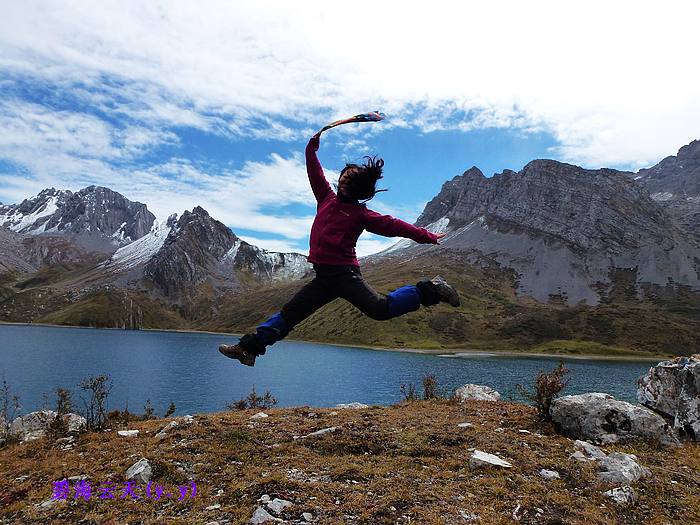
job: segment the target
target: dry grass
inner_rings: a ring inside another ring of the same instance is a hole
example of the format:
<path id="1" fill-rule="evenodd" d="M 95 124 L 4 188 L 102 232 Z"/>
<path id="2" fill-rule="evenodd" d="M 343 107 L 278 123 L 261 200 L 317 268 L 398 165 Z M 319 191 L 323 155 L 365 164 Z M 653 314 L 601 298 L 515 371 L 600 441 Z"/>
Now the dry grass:
<path id="1" fill-rule="evenodd" d="M 212 521 L 247 524 L 263 494 L 290 500 L 295 504 L 284 516 L 290 522 L 301 521 L 301 512 L 312 512 L 316 523 L 392 524 L 397 523 L 446 524 L 468 523 L 459 513 L 476 514 L 484 524 L 514 523 L 512 514 L 518 504 L 520 523 L 576 524 L 651 523 L 700 523 L 700 447 L 694 443 L 667 450 L 645 443 L 605 448 L 633 453 L 653 471 L 653 478 L 634 484 L 640 500 L 630 508 L 617 507 L 601 493 L 611 487 L 598 483 L 593 468 L 570 459 L 572 440 L 554 434 L 551 426 L 539 421 L 533 407 L 508 403 L 472 402 L 461 406 L 441 399 L 357 410 L 299 408 L 266 410 L 270 418 L 251 420 L 254 410 L 197 416 L 193 425 L 180 424 L 162 441 L 153 436 L 166 420 L 131 423 L 142 432 L 137 438 L 119 438 L 114 431 L 81 435 L 73 449 L 65 451 L 43 440 L 0 449 L 0 523 L 206 523 Z M 156 480 L 170 488 L 186 483 L 189 475 L 197 482 L 198 495 L 179 504 L 176 498 L 133 502 L 96 499 L 61 502 L 46 511 L 35 506 L 51 497 L 53 481 L 85 473 L 95 486 L 108 481 L 122 484 L 127 468 L 143 456 L 156 465 Z M 509 471 L 471 471 L 467 464 L 472 447 L 499 455 L 515 464 Z M 537 474 L 543 468 L 560 471 L 562 480 L 546 481 Z M 337 431 L 315 438 L 293 439 L 332 425 Z M 458 428 L 457 423 L 470 421 L 474 427 Z M 207 506 L 221 504 L 220 509 L 205 511 Z M 178 470 L 176 462 L 184 464 L 184 471 Z M 24 474 L 30 478 L 15 481 Z"/>

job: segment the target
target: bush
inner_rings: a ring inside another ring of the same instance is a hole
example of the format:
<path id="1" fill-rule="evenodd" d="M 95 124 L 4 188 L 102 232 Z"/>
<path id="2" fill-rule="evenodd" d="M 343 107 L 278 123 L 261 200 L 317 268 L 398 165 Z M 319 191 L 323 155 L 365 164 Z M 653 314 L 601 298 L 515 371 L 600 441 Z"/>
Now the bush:
<path id="1" fill-rule="evenodd" d="M 425 374 L 422 380 L 423 390 L 423 400 L 437 399 L 441 399 L 441 397 L 437 392 L 437 387 L 438 383 L 436 377 L 432 374 Z M 419 400 L 420 398 L 417 393 L 416 388 L 414 384 L 401 384 L 400 388 L 404 397 L 404 401 L 410 402 Z"/>
<path id="2" fill-rule="evenodd" d="M 415 384 L 414 386 L 412 383 L 407 385 L 402 383 L 400 388 L 402 393 L 404 397 L 404 401 L 410 402 L 415 401 L 419 399 L 415 389 Z"/>
<path id="3" fill-rule="evenodd" d="M 143 418 L 144 420 L 153 419 L 155 418 L 154 414 L 154 410 L 150 399 L 147 399 L 147 400 L 144 406 L 144 411 Z"/>
<path id="4" fill-rule="evenodd" d="M 10 425 L 13 419 L 19 416 L 21 406 L 19 400 L 19 396 L 12 394 L 9 385 L 3 376 L 2 385 L 0 388 L 0 446 L 6 445 L 17 440 L 9 434 Z"/>
<path id="5" fill-rule="evenodd" d="M 437 393 L 437 380 L 435 376 L 431 374 L 428 374 L 423 377 L 422 381 L 423 385 L 423 399 L 427 400 L 432 399 L 436 399 L 440 397 Z"/>
<path id="6" fill-rule="evenodd" d="M 56 388 L 56 415 L 49 423 L 47 427 L 47 435 L 50 440 L 54 440 L 66 436 L 68 433 L 68 425 L 62 417 L 71 412 L 73 408 L 72 399 L 72 394 L 70 390 L 61 388 Z"/>
<path id="7" fill-rule="evenodd" d="M 83 379 L 80 384 L 80 388 L 90 394 L 88 399 L 83 398 L 83 402 L 85 407 L 85 416 L 87 423 L 87 429 L 94 430 L 103 428 L 108 418 L 106 411 L 107 399 L 112 387 L 111 377 L 107 374 Z"/>
<path id="8" fill-rule="evenodd" d="M 540 417 L 545 420 L 551 420 L 550 410 L 552 402 L 566 386 L 569 381 L 562 378 L 571 371 L 564 366 L 564 361 L 560 360 L 558 366 L 549 373 L 541 372 L 535 380 L 534 391 L 528 390 L 521 385 L 515 385 L 519 392 L 527 399 L 533 402 L 537 408 Z"/>
<path id="9" fill-rule="evenodd" d="M 164 418 L 168 418 L 174 414 L 176 410 L 176 406 L 174 402 L 171 402 L 163 416 Z"/>
<path id="10" fill-rule="evenodd" d="M 277 404 L 276 397 L 275 399 L 268 389 L 262 396 L 258 396 L 255 389 L 254 385 L 247 397 L 231 403 L 227 403 L 226 406 L 229 410 L 262 409 L 270 408 Z"/>

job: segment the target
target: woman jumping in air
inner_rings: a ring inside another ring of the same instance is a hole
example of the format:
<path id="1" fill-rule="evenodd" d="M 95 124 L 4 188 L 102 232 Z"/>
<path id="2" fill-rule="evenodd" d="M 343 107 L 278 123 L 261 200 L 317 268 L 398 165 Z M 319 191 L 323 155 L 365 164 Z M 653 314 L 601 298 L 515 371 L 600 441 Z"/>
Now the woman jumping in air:
<path id="1" fill-rule="evenodd" d="M 316 276 L 307 284 L 277 313 L 258 326 L 255 332 L 244 335 L 236 345 L 220 345 L 219 352 L 248 366 L 254 366 L 256 357 L 265 354 L 266 348 L 285 337 L 299 323 L 328 303 L 339 297 L 348 301 L 372 319 L 385 320 L 416 310 L 422 305 L 429 306 L 445 301 L 455 307 L 460 305 L 458 292 L 439 276 L 397 289 L 384 296 L 378 294 L 363 280 L 355 250 L 356 242 L 363 230 L 389 237 L 406 237 L 419 243 L 436 244 L 445 234 L 435 234 L 388 215 L 382 215 L 367 208 L 364 203 L 375 195 L 377 181 L 382 177 L 383 159 L 368 157 L 363 165 L 347 164 L 341 172 L 337 187 L 337 194 L 331 189 L 316 154 L 320 141 L 320 132 L 311 138 L 306 148 L 306 165 L 311 187 L 317 201 L 317 213 L 311 229 L 308 261 L 312 263 Z"/>

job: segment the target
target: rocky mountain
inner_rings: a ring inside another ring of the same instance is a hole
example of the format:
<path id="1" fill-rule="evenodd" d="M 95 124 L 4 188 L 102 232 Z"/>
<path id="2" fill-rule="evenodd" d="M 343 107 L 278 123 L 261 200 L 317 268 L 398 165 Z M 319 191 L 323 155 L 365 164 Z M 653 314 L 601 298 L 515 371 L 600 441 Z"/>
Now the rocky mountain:
<path id="1" fill-rule="evenodd" d="M 130 201 L 120 194 L 107 188 L 96 186 L 90 186 L 74 193 L 67 190 L 45 189 L 36 196 L 14 205 L 0 205 L 0 225 L 18 233 L 36 235 L 45 234 L 60 235 L 72 238 L 91 249 L 110 251 L 139 239 L 151 230 L 155 217 L 147 208 L 145 204 Z"/>
<path id="2" fill-rule="evenodd" d="M 545 302 L 554 299 L 573 305 L 583 301 L 593 306 L 609 294 L 617 278 L 633 279 L 634 293 L 644 293 L 646 285 L 663 287 L 671 283 L 700 289 L 700 250 L 690 242 L 671 215 L 650 196 L 646 188 L 634 180 L 630 173 L 608 169 L 590 170 L 551 160 L 537 160 L 529 163 L 519 173 L 507 170 L 488 179 L 475 166 L 444 184 L 438 195 L 428 203 L 415 224 L 447 233 L 441 248 L 419 246 L 404 240 L 380 255 L 386 257 L 411 256 L 431 250 L 444 248 L 460 253 L 464 264 L 480 263 L 486 260 L 513 269 L 517 275 L 518 293 Z"/>
<path id="3" fill-rule="evenodd" d="M 189 295 L 201 284 L 207 282 L 217 289 L 239 289 L 244 274 L 259 282 L 299 278 L 310 270 L 311 266 L 302 254 L 269 252 L 249 244 L 238 237 L 225 225 L 211 217 L 206 210 L 198 206 L 191 211 L 185 211 L 179 218 L 173 213 L 163 225 L 156 222 L 148 234 L 130 244 L 119 249 L 97 269 L 102 275 L 122 276 L 121 282 L 140 285 L 144 282 L 164 296 L 174 299 Z"/>
<path id="4" fill-rule="evenodd" d="M 696 140 L 678 150 L 677 156 L 669 156 L 651 168 L 640 170 L 633 179 L 646 188 L 656 202 L 666 209 L 668 213 L 674 217 L 679 225 L 692 240 L 700 245 L 700 140 Z"/>

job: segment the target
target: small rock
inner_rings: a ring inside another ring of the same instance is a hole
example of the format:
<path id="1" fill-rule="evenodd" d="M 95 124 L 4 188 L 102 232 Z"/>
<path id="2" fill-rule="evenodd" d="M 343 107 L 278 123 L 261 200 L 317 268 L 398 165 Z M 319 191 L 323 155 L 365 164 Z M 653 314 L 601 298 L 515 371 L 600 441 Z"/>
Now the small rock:
<path id="1" fill-rule="evenodd" d="M 574 443 L 575 448 L 583 454 L 585 460 L 599 460 L 607 457 L 605 453 L 599 448 L 585 441 L 580 440 L 576 440 Z"/>
<path id="2" fill-rule="evenodd" d="M 467 422 L 461 422 L 463 423 L 459 423 L 456 425 L 460 428 L 467 428 L 475 426 L 471 423 Z"/>
<path id="3" fill-rule="evenodd" d="M 523 429 L 518 430 L 519 433 L 524 434 L 531 434 L 531 432 L 527 430 Z"/>
<path id="4" fill-rule="evenodd" d="M 364 409 L 369 408 L 369 405 L 364 404 L 359 402 L 350 402 L 352 403 L 342 404 L 337 404 L 335 408 L 342 409 Z"/>
<path id="5" fill-rule="evenodd" d="M 190 424 L 194 422 L 194 420 L 193 416 L 188 414 L 183 416 L 182 419 L 185 424 Z"/>
<path id="6" fill-rule="evenodd" d="M 601 480 L 612 483 L 632 483 L 642 478 L 652 476 L 649 469 L 638 464 L 636 456 L 624 453 L 613 452 L 605 458 L 598 461 L 598 466 L 600 470 L 598 476 Z"/>
<path id="7" fill-rule="evenodd" d="M 14 479 L 14 482 L 20 483 L 24 481 L 30 477 L 30 475 L 26 474 L 28 475 L 23 475 L 18 477 Z"/>
<path id="8" fill-rule="evenodd" d="M 271 515 L 262 507 L 258 507 L 255 511 L 253 515 L 250 520 L 250 523 L 254 525 L 261 524 L 269 522 L 281 521 Z"/>
<path id="9" fill-rule="evenodd" d="M 292 502 L 276 498 L 267 504 L 268 509 L 276 514 L 280 514 L 284 509 L 293 505 Z"/>
<path id="10" fill-rule="evenodd" d="M 264 412 L 259 412 L 249 418 L 252 419 L 258 419 L 267 418 L 270 416 Z"/>
<path id="11" fill-rule="evenodd" d="M 57 504 L 59 500 L 55 499 L 48 499 L 39 504 L 38 507 L 44 510 L 51 508 Z"/>
<path id="12" fill-rule="evenodd" d="M 512 468 L 512 464 L 502 459 L 495 455 L 478 450 L 474 450 L 469 461 L 469 468 L 474 469 L 495 467 Z"/>
<path id="13" fill-rule="evenodd" d="M 323 435 L 327 433 L 335 432 L 336 431 L 336 427 L 328 427 L 330 428 L 325 428 L 311 433 L 304 436 L 294 436 L 294 439 L 303 439 L 311 437 L 315 437 Z"/>
<path id="14" fill-rule="evenodd" d="M 477 515 L 473 513 L 467 513 L 467 512 L 463 510 L 459 510 L 459 514 L 462 518 L 468 522 L 477 521 L 479 519 Z"/>
<path id="15" fill-rule="evenodd" d="M 541 469 L 539 472 L 540 476 L 547 480 L 551 480 L 560 479 L 560 475 L 558 472 L 550 470 L 545 469 Z"/>
<path id="16" fill-rule="evenodd" d="M 210 511 L 217 510 L 221 508 L 221 505 L 219 504 L 215 504 L 205 508 L 205 511 Z"/>
<path id="17" fill-rule="evenodd" d="M 137 437 L 139 433 L 139 430 L 119 430 L 121 431 L 117 431 L 117 434 L 122 437 Z"/>
<path id="18" fill-rule="evenodd" d="M 261 501 L 262 503 L 266 503 L 270 501 L 270 496 L 266 494 L 265 494 L 261 496 L 258 501 Z"/>
<path id="19" fill-rule="evenodd" d="M 455 391 L 455 395 L 461 402 L 469 400 L 476 400 L 499 401 L 501 397 L 499 392 L 487 386 L 471 384 L 466 384 Z"/>
<path id="20" fill-rule="evenodd" d="M 313 520 L 313 516 L 312 514 L 308 512 L 304 512 L 303 514 L 302 512 L 302 517 L 305 521 L 310 522 Z"/>
<path id="21" fill-rule="evenodd" d="M 629 486 L 622 486 L 624 487 L 615 488 L 604 492 L 604 495 L 612 499 L 618 504 L 624 505 L 628 505 L 632 504 L 636 501 L 637 497 L 635 491 Z"/>
<path id="22" fill-rule="evenodd" d="M 330 416 L 334 416 L 338 415 L 338 412 L 337 411 L 333 411 L 328 414 Z"/>
<path id="23" fill-rule="evenodd" d="M 68 481 L 72 482 L 79 481 L 83 481 L 88 479 L 89 477 L 86 475 L 75 475 L 77 476 L 72 476 L 67 478 Z"/>
<path id="24" fill-rule="evenodd" d="M 152 469 L 147 459 L 142 458 L 129 468 L 126 473 L 126 479 L 135 479 L 140 481 L 144 483 L 148 483 L 152 476 Z"/>

